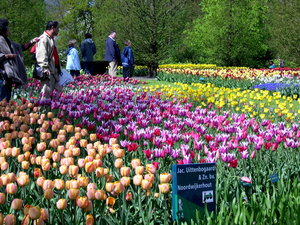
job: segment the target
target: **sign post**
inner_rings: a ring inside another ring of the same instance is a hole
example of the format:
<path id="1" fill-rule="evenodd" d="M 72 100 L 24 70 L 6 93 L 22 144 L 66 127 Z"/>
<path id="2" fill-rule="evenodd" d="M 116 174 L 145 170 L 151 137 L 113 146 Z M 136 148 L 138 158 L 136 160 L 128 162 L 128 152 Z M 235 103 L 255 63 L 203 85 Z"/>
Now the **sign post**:
<path id="1" fill-rule="evenodd" d="M 215 182 L 216 184 L 216 167 L 215 163 L 203 163 L 201 164 L 194 164 L 172 165 L 172 217 L 173 221 L 189 221 L 196 218 L 196 211 L 198 210 L 200 214 L 204 215 L 205 205 L 209 211 L 215 211 L 216 209 Z"/>

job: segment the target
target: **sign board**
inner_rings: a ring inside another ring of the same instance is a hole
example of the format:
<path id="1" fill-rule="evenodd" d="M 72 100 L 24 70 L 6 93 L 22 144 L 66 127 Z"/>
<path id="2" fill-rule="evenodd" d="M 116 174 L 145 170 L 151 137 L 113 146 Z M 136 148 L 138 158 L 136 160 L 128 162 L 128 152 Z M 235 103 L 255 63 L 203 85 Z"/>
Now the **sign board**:
<path id="1" fill-rule="evenodd" d="M 196 218 L 196 210 L 200 211 L 200 215 L 204 215 L 205 205 L 209 211 L 216 211 L 216 194 L 215 190 L 216 176 L 216 167 L 215 163 L 202 163 L 200 164 L 194 164 L 172 165 L 172 217 L 173 221 L 189 221 Z"/>

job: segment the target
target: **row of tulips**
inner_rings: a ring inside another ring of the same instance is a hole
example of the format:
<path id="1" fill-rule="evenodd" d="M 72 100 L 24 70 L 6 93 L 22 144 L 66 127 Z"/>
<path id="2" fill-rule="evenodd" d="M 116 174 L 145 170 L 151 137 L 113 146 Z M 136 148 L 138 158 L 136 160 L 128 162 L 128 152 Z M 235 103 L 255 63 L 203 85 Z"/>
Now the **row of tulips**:
<path id="1" fill-rule="evenodd" d="M 273 123 L 269 120 L 257 121 L 242 114 L 196 108 L 190 103 L 163 100 L 159 94 L 135 93 L 131 85 L 97 78 L 92 87 L 88 86 L 88 81 L 83 85 L 74 85 L 70 94 L 65 93 L 52 101 L 43 101 L 31 99 L 32 103 L 24 101 L 19 105 L 2 103 L 0 108 L 2 120 L 0 131 L 1 137 L 1 159 L 4 164 L 2 177 L 7 180 L 8 174 L 14 173 L 16 178 L 28 174 L 29 182 L 25 187 L 19 187 L 17 181 L 5 183 L 1 191 L 6 194 L 7 183 L 17 184 L 17 191 L 14 195 L 8 194 L 4 204 L 0 206 L 1 210 L 6 216 L 11 215 L 10 207 L 14 197 L 23 200 L 22 206 L 28 205 L 45 209 L 49 213 L 49 223 L 79 223 L 84 221 L 89 224 L 95 223 L 130 224 L 170 223 L 170 167 L 171 163 L 217 162 L 218 175 L 217 186 L 217 208 L 220 216 L 233 210 L 227 205 L 246 197 L 251 203 L 241 207 L 253 212 L 258 202 L 264 198 L 266 189 L 276 196 L 278 191 L 270 186 L 268 177 L 277 171 L 282 181 L 278 187 L 290 185 L 289 189 L 278 190 L 280 194 L 288 198 L 296 196 L 298 192 L 291 192 L 294 183 L 299 181 L 299 170 L 297 166 L 299 159 L 299 126 L 295 123 Z M 247 194 L 239 183 L 240 177 L 245 176 L 250 177 L 252 196 Z M 26 217 L 23 209 L 15 218 L 19 220 Z M 93 78 L 85 77 L 78 80 L 80 83 Z M 215 217 L 207 215 L 208 221 L 216 221 Z M 295 211 L 297 202 L 291 206 L 291 212 Z M 275 211 L 266 218 L 271 218 L 279 212 Z M 232 212 L 233 216 L 241 216 L 236 212 Z M 60 215 L 55 222 L 54 215 Z"/>
<path id="2" fill-rule="evenodd" d="M 159 90 L 162 94 L 162 95 L 168 99 L 178 98 L 179 99 L 187 99 L 195 103 L 204 108 L 208 107 L 212 107 L 217 110 L 228 110 L 239 113 L 245 113 L 250 117 L 257 117 L 261 119 L 269 119 L 273 121 L 282 121 L 282 119 L 289 121 L 299 121 L 300 108 L 299 106 L 300 100 L 297 95 L 290 97 L 282 96 L 280 92 L 272 92 L 265 90 L 256 89 L 252 90 L 244 90 L 242 91 L 238 88 L 233 89 L 229 88 L 217 87 L 211 84 L 205 84 L 195 83 L 191 85 L 179 83 L 175 83 L 175 85 L 159 85 L 147 87 L 144 88 L 145 91 L 150 91 L 154 92 Z"/>
<path id="3" fill-rule="evenodd" d="M 109 215 L 115 213 L 114 206 L 116 202 L 116 197 L 122 193 L 126 196 L 126 201 L 132 201 L 133 197 L 131 183 L 139 192 L 144 191 L 147 196 L 151 195 L 151 189 L 160 190 L 154 194 L 156 199 L 162 194 L 169 194 L 171 175 L 167 173 L 159 174 L 159 185 L 155 189 L 158 165 L 154 163 L 143 166 L 140 159 L 131 159 L 131 168 L 123 165 L 124 150 L 116 143 L 116 139 L 111 138 L 108 144 L 102 144 L 96 140 L 96 134 L 89 134 L 87 130 L 71 125 L 63 125 L 58 118 L 54 118 L 50 111 L 47 115 L 34 113 L 38 108 L 27 102 L 20 106 L 9 106 L 4 103 L 1 113 L 2 118 L 8 118 L 1 122 L 1 132 L 4 136 L 0 143 L 1 156 L 0 157 L 2 174 L 0 178 L 0 185 L 5 191 L 0 194 L 0 206 L 2 212 L 9 212 L 9 207 L 17 211 L 24 209 L 20 212 L 23 224 L 29 224 L 32 219 L 39 224 L 43 224 L 49 217 L 49 223 L 53 222 L 49 216 L 40 220 L 40 216 L 27 216 L 26 209 L 28 208 L 45 210 L 42 206 L 46 207 L 46 214 L 53 215 L 54 208 L 50 206 L 54 201 L 58 210 L 65 210 L 67 206 L 74 204 L 74 211 L 75 215 L 72 221 L 78 223 L 77 210 L 81 209 L 86 215 L 86 223 L 91 225 L 96 215 L 106 214 L 104 208 L 95 208 L 99 201 L 105 201 Z M 16 216 L 9 214 L 5 216 L 5 221 L 11 220 L 11 224 L 16 223 Z M 33 191 L 33 195 L 29 194 L 27 190 Z M 132 170 L 136 172 L 131 178 Z M 114 159 L 114 166 L 110 163 Z M 37 199 L 41 205 L 36 204 Z M 43 195 L 43 200 L 38 196 Z M 27 108 L 22 112 L 21 108 Z M 35 206 L 31 206 L 34 200 Z M 15 207 L 17 201 L 19 207 Z M 97 214 L 97 210 L 103 211 Z M 56 134 L 56 138 L 51 137 Z M 60 222 L 64 222 L 62 217 Z M 13 198 L 17 196 L 21 198 Z"/>
<path id="4" fill-rule="evenodd" d="M 164 72 L 171 77 L 174 74 L 180 74 L 183 76 L 189 75 L 193 75 L 197 77 L 212 78 L 236 79 L 240 80 L 243 79 L 248 80 L 252 80 L 265 77 L 273 77 L 274 75 L 278 75 L 282 77 L 289 76 L 295 77 L 299 77 L 300 73 L 300 69 L 298 68 L 290 69 L 292 68 L 274 69 L 259 69 L 239 68 L 235 68 L 229 69 L 231 68 L 217 69 L 181 69 L 163 68 L 165 69 L 160 69 L 160 71 Z M 180 82 L 180 80 L 177 81 Z"/>

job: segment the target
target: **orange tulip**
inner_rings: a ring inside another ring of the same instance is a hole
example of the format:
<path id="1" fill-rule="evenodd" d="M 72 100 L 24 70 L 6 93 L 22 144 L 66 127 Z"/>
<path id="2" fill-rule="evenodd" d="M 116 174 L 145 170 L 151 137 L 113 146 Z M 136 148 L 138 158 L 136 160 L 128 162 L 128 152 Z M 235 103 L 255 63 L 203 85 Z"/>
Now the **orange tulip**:
<path id="1" fill-rule="evenodd" d="M 113 153 L 116 158 L 122 158 L 124 155 L 124 149 L 115 149 L 114 148 Z"/>
<path id="2" fill-rule="evenodd" d="M 63 175 L 67 174 L 68 170 L 68 167 L 65 165 L 61 165 L 59 168 L 60 173 Z"/>
<path id="3" fill-rule="evenodd" d="M 29 216 L 32 220 L 36 220 L 36 219 L 40 218 L 41 214 L 41 210 L 40 207 L 36 206 L 32 207 L 29 209 Z"/>
<path id="4" fill-rule="evenodd" d="M 96 173 L 96 177 L 103 177 L 104 175 L 104 168 L 102 167 L 98 167 L 95 172 Z"/>
<path id="5" fill-rule="evenodd" d="M 125 176 L 121 178 L 120 181 L 125 187 L 129 186 L 130 184 L 130 177 L 127 177 Z"/>
<path id="6" fill-rule="evenodd" d="M 44 180 L 42 186 L 43 190 L 45 191 L 47 189 L 53 189 L 54 187 L 54 182 L 52 180 L 46 179 L 48 180 Z"/>
<path id="7" fill-rule="evenodd" d="M 156 167 L 152 164 L 147 164 L 146 166 L 146 170 L 148 173 L 155 174 L 156 170 Z"/>
<path id="8" fill-rule="evenodd" d="M 79 195 L 79 191 L 80 193 L 79 189 L 76 189 L 72 188 L 68 190 L 68 195 L 71 200 L 75 200 Z"/>
<path id="9" fill-rule="evenodd" d="M 4 171 L 8 169 L 9 165 L 7 162 L 3 162 L 1 165 L 1 170 Z"/>
<path id="10" fill-rule="evenodd" d="M 126 176 L 126 177 L 130 176 L 130 168 L 128 167 L 122 167 L 121 166 L 120 171 L 121 176 Z"/>
<path id="11" fill-rule="evenodd" d="M 156 198 L 157 198 L 161 195 L 159 193 L 155 193 L 154 196 Z"/>
<path id="12" fill-rule="evenodd" d="M 69 133 L 73 133 L 74 132 L 74 128 L 73 125 L 66 125 L 66 132 Z"/>
<path id="13" fill-rule="evenodd" d="M 56 203 L 56 207 L 60 210 L 64 210 L 67 206 L 67 200 L 65 199 L 59 199 Z"/>
<path id="14" fill-rule="evenodd" d="M 9 214 L 5 216 L 4 220 L 4 224 L 7 225 L 15 225 L 16 223 L 16 216 L 12 214 Z"/>
<path id="15" fill-rule="evenodd" d="M 138 166 L 136 167 L 135 168 L 135 173 L 138 175 L 143 175 L 144 173 L 144 166 Z"/>
<path id="16" fill-rule="evenodd" d="M 87 195 L 88 199 L 92 200 L 96 199 L 95 198 L 96 189 L 88 189 L 87 191 Z"/>
<path id="17" fill-rule="evenodd" d="M 97 140 L 97 138 L 96 134 L 90 134 L 89 138 L 91 142 L 92 141 L 93 142 Z"/>
<path id="18" fill-rule="evenodd" d="M 133 167 L 135 170 L 136 167 L 141 165 L 140 159 L 134 158 L 136 159 L 132 159 L 131 162 L 132 169 Z"/>
<path id="19" fill-rule="evenodd" d="M 143 190 L 147 190 L 151 189 L 152 185 L 152 184 L 149 180 L 145 179 L 143 179 L 141 183 L 141 186 Z"/>
<path id="20" fill-rule="evenodd" d="M 153 174 L 146 174 L 144 177 L 144 179 L 146 179 L 150 181 L 152 183 L 153 182 L 155 177 L 154 176 Z"/>
<path id="21" fill-rule="evenodd" d="M 0 213 L 0 224 L 2 225 L 3 223 L 4 217 L 3 219 L 3 215 L 4 214 Z"/>
<path id="22" fill-rule="evenodd" d="M 88 205 L 88 199 L 85 195 L 84 197 L 77 197 L 76 200 L 76 205 L 80 208 L 86 208 Z"/>
<path id="23" fill-rule="evenodd" d="M 85 139 L 81 139 L 80 142 L 80 147 L 86 148 L 87 146 L 87 140 Z"/>
<path id="24" fill-rule="evenodd" d="M 124 189 L 124 185 L 119 181 L 115 181 L 114 184 L 114 188 L 112 193 L 116 194 L 120 194 Z"/>
<path id="25" fill-rule="evenodd" d="M 69 175 L 72 177 L 76 177 L 77 176 L 79 171 L 79 167 L 74 165 L 70 165 L 69 168 Z"/>
<path id="26" fill-rule="evenodd" d="M 44 198 L 49 200 L 53 198 L 54 194 L 53 190 L 51 189 L 46 189 L 44 192 Z"/>
<path id="27" fill-rule="evenodd" d="M 88 134 L 88 133 L 87 129 L 83 128 L 85 129 L 81 129 L 81 135 L 83 136 L 87 136 Z"/>
<path id="28" fill-rule="evenodd" d="M 163 183 L 158 185 L 159 187 L 159 191 L 163 194 L 165 194 L 169 192 L 170 190 L 170 188 L 169 183 Z"/>
<path id="29" fill-rule="evenodd" d="M 143 176 L 141 175 L 136 175 L 133 177 L 133 181 L 134 185 L 138 186 L 141 185 L 143 178 Z"/>
<path id="30" fill-rule="evenodd" d="M 117 144 L 117 139 L 115 138 L 110 138 L 109 143 L 109 145 Z"/>
<path id="31" fill-rule="evenodd" d="M 114 183 L 108 182 L 107 182 L 105 186 L 106 187 L 106 191 L 108 192 L 112 192 L 114 189 Z"/>
<path id="32" fill-rule="evenodd" d="M 88 185 L 89 179 L 88 177 L 80 176 L 77 178 L 78 183 L 80 186 L 81 187 L 86 187 Z"/>
<path id="33" fill-rule="evenodd" d="M 114 163 L 114 166 L 117 168 L 121 168 L 123 165 L 123 160 L 121 158 L 117 158 Z"/>
<path id="34" fill-rule="evenodd" d="M 95 166 L 93 162 L 87 162 L 85 165 L 85 170 L 87 173 L 91 173 L 95 171 L 96 167 L 95 169 Z"/>
<path id="35" fill-rule="evenodd" d="M 79 189 L 80 187 L 79 182 L 76 180 L 67 180 L 66 183 L 66 189 L 69 189 L 67 190 L 72 189 Z"/>
<path id="36" fill-rule="evenodd" d="M 94 218 L 92 214 L 88 214 L 87 216 L 86 214 L 86 225 L 93 225 L 94 223 Z"/>
<path id="37" fill-rule="evenodd" d="M 60 153 L 56 152 L 52 153 L 52 159 L 55 163 L 56 162 L 60 161 L 61 157 L 60 158 Z"/>
<path id="38" fill-rule="evenodd" d="M 163 183 L 169 183 L 170 182 L 172 177 L 170 173 L 164 173 L 160 174 L 160 182 Z"/>
<path id="39" fill-rule="evenodd" d="M 75 147 L 72 149 L 72 155 L 75 156 L 79 156 L 81 152 L 80 149 L 81 148 Z"/>
<path id="40" fill-rule="evenodd" d="M 49 214 L 47 209 L 42 208 L 41 211 L 41 215 L 39 219 L 43 219 L 41 220 L 46 221 L 49 219 Z"/>
<path id="41" fill-rule="evenodd" d="M 15 182 L 17 179 L 15 174 L 13 173 L 9 173 L 6 175 L 8 175 L 10 182 Z M 19 172 L 19 174 L 20 174 L 20 173 Z"/>
<path id="42" fill-rule="evenodd" d="M 28 184 L 30 180 L 28 175 L 26 174 L 27 175 L 22 175 L 17 178 L 17 182 L 20 187 L 24 187 L 24 186 L 28 185 Z"/>
<path id="43" fill-rule="evenodd" d="M 95 199 L 98 200 L 106 200 L 107 196 L 104 190 L 96 190 L 95 195 Z"/>
<path id="44" fill-rule="evenodd" d="M 6 192 L 9 194 L 16 194 L 18 189 L 17 185 L 14 183 L 10 183 L 6 185 Z"/>
<path id="45" fill-rule="evenodd" d="M 75 127 L 74 130 L 75 134 L 76 133 L 81 131 L 81 128 L 79 127 Z"/>
<path id="46" fill-rule="evenodd" d="M 116 200 L 114 199 L 116 198 L 110 197 L 109 196 L 106 200 L 106 205 L 109 207 L 113 207 L 115 203 Z"/>
<path id="47" fill-rule="evenodd" d="M 54 182 L 54 186 L 57 190 L 61 190 L 64 189 L 65 185 L 65 184 L 64 180 L 60 179 L 55 179 Z"/>
<path id="48" fill-rule="evenodd" d="M 46 179 L 43 177 L 39 177 L 36 182 L 38 186 L 42 187 L 43 183 Z"/>
<path id="49" fill-rule="evenodd" d="M 5 204 L 6 200 L 6 195 L 4 193 L 0 193 L 0 202 L 1 206 L 3 204 Z"/>
<path id="50" fill-rule="evenodd" d="M 37 144 L 36 148 L 38 152 L 40 152 L 45 151 L 47 146 L 45 142 L 41 142 Z"/>
<path id="51" fill-rule="evenodd" d="M 22 169 L 26 170 L 29 169 L 30 163 L 27 161 L 23 161 L 21 164 Z"/>
<path id="52" fill-rule="evenodd" d="M 125 201 L 131 201 L 132 199 L 132 192 L 128 192 L 126 195 L 125 199 L 127 200 Z"/>

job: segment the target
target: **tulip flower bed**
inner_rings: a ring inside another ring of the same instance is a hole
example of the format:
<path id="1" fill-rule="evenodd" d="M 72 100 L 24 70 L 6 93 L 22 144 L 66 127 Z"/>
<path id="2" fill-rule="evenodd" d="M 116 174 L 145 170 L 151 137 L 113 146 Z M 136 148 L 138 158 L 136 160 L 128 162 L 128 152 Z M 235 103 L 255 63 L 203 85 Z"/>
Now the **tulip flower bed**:
<path id="1" fill-rule="evenodd" d="M 169 99 L 177 98 L 182 99 L 187 99 L 194 102 L 201 107 L 209 107 L 221 112 L 225 110 L 229 110 L 238 113 L 245 113 L 250 117 L 258 117 L 258 119 L 269 119 L 273 121 L 280 121 L 284 120 L 288 121 L 292 120 L 295 121 L 299 121 L 300 107 L 300 100 L 297 95 L 290 97 L 283 96 L 278 92 L 272 92 L 265 90 L 253 89 L 255 90 L 245 90 L 241 91 L 239 88 L 231 89 L 229 88 L 217 87 L 211 84 L 203 84 L 195 83 L 191 85 L 176 83 L 172 87 L 168 85 L 162 85 L 151 87 L 145 87 L 144 91 L 154 91 L 159 90 L 163 96 Z"/>
<path id="2" fill-rule="evenodd" d="M 84 76 L 77 79 L 75 83 L 68 86 L 63 94 L 50 101 L 41 101 L 38 97 L 38 81 L 26 88 L 28 95 L 19 104 L 0 102 L 0 160 L 1 166 L 0 189 L 0 224 L 4 219 L 6 224 L 20 223 L 29 224 L 34 221 L 38 224 L 171 224 L 171 165 L 175 164 L 213 162 L 217 162 L 217 214 L 208 213 L 197 223 L 204 224 L 273 224 L 297 224 L 300 220 L 300 191 L 299 146 L 300 130 L 298 122 L 274 122 L 220 109 L 202 108 L 181 98 L 166 100 L 161 93 L 144 92 L 135 85 L 140 82 L 133 80 L 111 79 L 107 76 L 97 77 Z M 269 177 L 278 173 L 279 180 L 273 184 Z"/>

